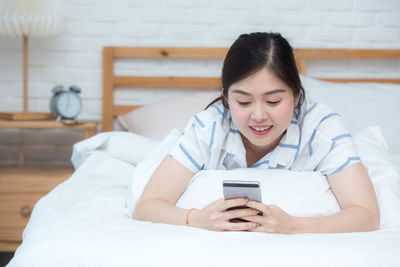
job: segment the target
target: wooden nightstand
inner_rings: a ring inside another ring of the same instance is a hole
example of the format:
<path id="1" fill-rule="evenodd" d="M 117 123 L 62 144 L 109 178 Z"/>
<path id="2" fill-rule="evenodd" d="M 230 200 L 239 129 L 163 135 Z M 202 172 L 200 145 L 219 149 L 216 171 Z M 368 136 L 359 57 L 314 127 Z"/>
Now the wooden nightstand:
<path id="1" fill-rule="evenodd" d="M 37 201 L 59 184 L 71 176 L 74 170 L 72 166 L 2 166 L 0 169 L 0 252 L 9 252 L 14 251 L 21 243 L 23 230 L 30 217 L 33 208 Z M 89 138 L 97 133 L 97 122 L 87 122 L 69 125 L 54 121 L 16 121 L 0 120 L 0 128 L 32 128 L 43 129 L 58 128 L 81 129 L 85 131 L 85 138 Z"/>
<path id="2" fill-rule="evenodd" d="M 61 167 L 57 166 L 51 167 L 43 167 L 13 166 L 8 167 L 0 167 L 0 251 L 14 251 L 20 244 L 22 240 L 22 233 L 24 228 L 30 217 L 33 208 L 37 201 L 59 184 L 68 178 L 73 172 L 73 167 Z"/>
<path id="3" fill-rule="evenodd" d="M 28 129 L 28 128 L 32 129 L 36 128 L 37 129 L 63 128 L 74 129 L 83 129 L 85 132 L 85 138 L 89 138 L 97 133 L 97 122 L 82 122 L 74 124 L 65 124 L 58 122 L 54 120 L 32 121 L 16 121 L 4 120 L 0 120 L 0 128 L 21 128 Z"/>

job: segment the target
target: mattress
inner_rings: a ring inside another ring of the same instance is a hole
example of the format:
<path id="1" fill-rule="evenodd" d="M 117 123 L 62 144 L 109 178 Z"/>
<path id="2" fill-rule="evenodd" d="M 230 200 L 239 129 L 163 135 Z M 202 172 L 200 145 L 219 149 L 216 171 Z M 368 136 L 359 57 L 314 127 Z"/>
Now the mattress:
<path id="1" fill-rule="evenodd" d="M 23 234 L 23 242 L 7 267 L 31 266 L 153 266 L 323 266 L 400 266 L 400 227 L 369 232 L 332 234 L 307 234 L 289 235 L 246 232 L 217 232 L 185 226 L 178 226 L 132 220 L 125 204 L 132 177 L 137 169 L 136 164 L 143 155 L 134 157 L 131 150 L 124 153 L 120 145 L 127 141 L 118 137 L 120 143 L 108 141 L 108 145 L 95 141 L 101 138 L 97 137 L 80 146 L 81 150 L 75 153 L 75 164 L 77 169 L 70 178 L 58 186 L 36 204 L 29 222 Z M 106 135 L 100 135 L 104 139 Z"/>

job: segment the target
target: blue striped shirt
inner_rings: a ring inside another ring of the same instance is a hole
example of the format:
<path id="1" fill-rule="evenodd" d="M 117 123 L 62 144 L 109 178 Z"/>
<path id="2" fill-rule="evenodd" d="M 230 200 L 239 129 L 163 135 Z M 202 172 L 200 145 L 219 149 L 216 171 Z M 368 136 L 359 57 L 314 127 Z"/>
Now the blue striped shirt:
<path id="1" fill-rule="evenodd" d="M 321 103 L 309 104 L 306 100 L 302 105 L 298 116 L 293 116 L 285 134 L 276 148 L 267 154 L 251 166 L 247 166 L 246 153 L 240 133 L 232 121 L 230 111 L 219 104 L 197 114 L 191 119 L 179 138 L 177 146 L 169 154 L 192 172 L 195 173 L 203 169 L 218 170 L 250 167 L 254 168 L 279 169 L 286 169 L 298 171 L 317 171 L 327 175 L 333 174 L 360 160 L 351 136 L 345 126 L 341 117 L 327 106 Z"/>

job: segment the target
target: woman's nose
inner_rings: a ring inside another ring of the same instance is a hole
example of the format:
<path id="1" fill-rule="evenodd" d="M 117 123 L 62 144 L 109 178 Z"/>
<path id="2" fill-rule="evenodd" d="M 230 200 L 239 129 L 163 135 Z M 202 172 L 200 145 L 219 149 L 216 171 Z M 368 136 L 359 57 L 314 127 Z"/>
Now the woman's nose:
<path id="1" fill-rule="evenodd" d="M 267 114 L 266 108 L 261 104 L 255 104 L 252 113 L 252 120 L 259 122 L 261 122 L 267 119 L 268 115 Z"/>

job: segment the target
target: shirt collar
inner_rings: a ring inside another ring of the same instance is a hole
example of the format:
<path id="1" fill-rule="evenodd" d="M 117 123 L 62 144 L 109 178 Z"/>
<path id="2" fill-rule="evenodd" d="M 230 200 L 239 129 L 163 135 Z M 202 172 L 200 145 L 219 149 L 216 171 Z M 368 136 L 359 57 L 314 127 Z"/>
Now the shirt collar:
<path id="1" fill-rule="evenodd" d="M 270 167 L 274 167 L 275 169 L 278 165 L 286 167 L 290 166 L 297 156 L 299 150 L 300 140 L 300 131 L 298 121 L 293 119 L 289 125 L 284 136 L 281 140 L 277 147 L 273 150 L 274 155 L 271 155 Z"/>
<path id="2" fill-rule="evenodd" d="M 228 135 L 232 135 L 232 137 L 231 142 L 227 143 L 225 148 L 227 152 L 229 152 L 235 154 L 235 160 L 239 165 L 242 168 L 247 168 L 246 151 L 243 144 L 240 132 L 234 124 L 232 120 L 231 114 L 229 109 L 224 108 L 224 119 L 227 123 L 223 124 L 227 126 Z"/>
<path id="3" fill-rule="evenodd" d="M 296 114 L 294 114 L 290 123 L 288 127 L 285 136 L 281 140 L 277 147 L 275 152 L 277 156 L 275 157 L 276 161 L 270 162 L 271 167 L 275 167 L 275 168 L 279 165 L 286 167 L 292 165 L 297 158 L 300 148 L 301 138 L 300 129 L 306 110 L 309 105 L 307 100 L 305 99 Z"/>

